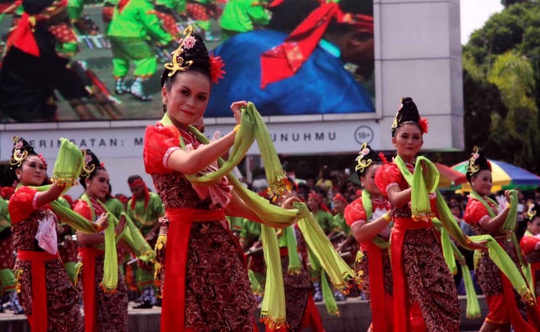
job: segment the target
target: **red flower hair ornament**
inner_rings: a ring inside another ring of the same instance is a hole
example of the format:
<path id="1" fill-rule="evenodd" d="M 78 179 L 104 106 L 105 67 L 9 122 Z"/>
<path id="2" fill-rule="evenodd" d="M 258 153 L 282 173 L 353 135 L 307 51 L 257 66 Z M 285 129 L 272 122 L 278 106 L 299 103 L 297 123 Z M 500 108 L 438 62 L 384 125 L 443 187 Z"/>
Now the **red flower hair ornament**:
<path id="1" fill-rule="evenodd" d="M 223 79 L 226 72 L 222 69 L 225 65 L 221 57 L 219 56 L 210 55 L 210 68 L 211 82 L 217 84 L 219 80 L 219 79 Z"/>
<path id="2" fill-rule="evenodd" d="M 429 126 L 427 118 L 420 118 L 419 125 L 423 134 L 427 134 L 428 132 Z"/>

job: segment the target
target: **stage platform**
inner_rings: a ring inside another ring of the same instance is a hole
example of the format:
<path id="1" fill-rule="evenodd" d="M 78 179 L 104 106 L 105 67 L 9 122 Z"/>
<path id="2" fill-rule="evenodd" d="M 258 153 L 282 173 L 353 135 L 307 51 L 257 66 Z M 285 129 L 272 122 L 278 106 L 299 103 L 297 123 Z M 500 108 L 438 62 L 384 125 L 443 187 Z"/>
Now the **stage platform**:
<path id="1" fill-rule="evenodd" d="M 323 319 L 323 324 L 327 332 L 362 332 L 366 331 L 371 321 L 371 315 L 368 302 L 354 298 L 350 298 L 344 302 L 338 302 L 339 309 L 341 312 L 341 317 L 332 317 L 328 315 L 322 302 L 317 304 Z M 131 309 L 135 304 L 130 302 L 129 307 L 129 332 L 159 332 L 161 308 L 145 309 L 137 310 Z M 14 316 L 9 310 L 5 313 L 0 315 L 0 331 L 5 332 L 31 332 L 25 316 Z M 462 331 L 478 331 L 483 321 L 483 318 L 475 319 L 466 319 L 465 315 L 466 301 L 465 297 L 460 297 L 460 301 L 462 310 Z M 482 318 L 487 314 L 487 306 L 484 297 L 480 296 L 480 303 L 482 310 Z M 257 311 L 256 317 L 260 317 Z M 261 331 L 264 331 L 261 325 Z"/>

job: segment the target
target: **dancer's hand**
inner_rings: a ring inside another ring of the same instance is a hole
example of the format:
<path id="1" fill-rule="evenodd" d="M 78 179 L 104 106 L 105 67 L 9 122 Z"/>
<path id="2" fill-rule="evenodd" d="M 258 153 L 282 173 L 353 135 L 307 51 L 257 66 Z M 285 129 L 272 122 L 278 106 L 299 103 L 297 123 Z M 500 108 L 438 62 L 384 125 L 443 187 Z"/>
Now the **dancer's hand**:
<path id="1" fill-rule="evenodd" d="M 301 200 L 299 198 L 295 197 L 289 197 L 282 203 L 281 207 L 285 209 L 293 209 L 293 204 L 296 202 L 301 202 Z"/>
<path id="2" fill-rule="evenodd" d="M 109 217 L 108 213 L 103 213 L 96 222 L 97 228 L 99 230 L 104 231 L 108 226 L 108 217 Z"/>
<path id="3" fill-rule="evenodd" d="M 238 102 L 233 102 L 230 107 L 234 115 L 235 121 L 236 119 L 236 124 L 240 124 L 241 118 L 241 110 L 242 108 L 246 108 L 248 104 L 246 101 L 236 101 Z"/>

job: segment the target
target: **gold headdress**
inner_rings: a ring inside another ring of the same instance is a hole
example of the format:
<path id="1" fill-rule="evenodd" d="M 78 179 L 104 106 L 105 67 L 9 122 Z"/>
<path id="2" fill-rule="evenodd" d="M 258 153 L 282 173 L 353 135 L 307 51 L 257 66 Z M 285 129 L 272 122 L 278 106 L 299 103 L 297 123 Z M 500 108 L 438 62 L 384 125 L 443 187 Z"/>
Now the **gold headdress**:
<path id="1" fill-rule="evenodd" d="M 468 165 L 466 169 L 466 175 L 469 182 L 470 182 L 471 177 L 483 170 L 491 170 L 491 164 L 486 158 L 481 148 L 475 146 L 471 154 L 471 158 L 469 160 Z"/>
<path id="2" fill-rule="evenodd" d="M 372 164 L 373 160 L 372 158 L 369 158 L 369 153 L 370 155 L 371 150 L 368 146 L 367 143 L 363 143 L 360 150 L 359 155 L 356 159 L 357 164 L 355 167 L 355 171 L 360 171 L 358 172 L 362 173 Z"/>
<path id="3" fill-rule="evenodd" d="M 398 122 L 398 118 L 399 112 L 403 107 L 403 103 L 404 97 L 400 98 L 400 104 L 396 113 L 393 123 L 391 127 L 392 132 L 394 132 L 397 128 L 399 124 Z"/>
<path id="4" fill-rule="evenodd" d="M 93 158 L 92 154 L 88 154 L 86 150 L 82 150 L 83 159 L 84 163 L 82 168 L 81 177 L 89 177 L 95 169 L 96 167 L 95 163 L 93 162 Z"/>
<path id="5" fill-rule="evenodd" d="M 478 165 L 476 164 L 476 160 L 480 157 L 479 150 L 480 149 L 476 146 L 475 146 L 471 155 L 471 157 L 469 160 L 469 164 L 467 168 L 467 172 L 473 175 L 480 171 L 480 165 Z"/>
<path id="6" fill-rule="evenodd" d="M 169 70 L 168 77 L 172 77 L 177 71 L 186 71 L 190 67 L 193 62 L 192 60 L 186 61 L 184 64 L 184 59 L 182 55 L 186 49 L 190 49 L 194 47 L 196 40 L 192 35 L 193 28 L 189 26 L 183 31 L 184 37 L 181 41 L 179 46 L 172 54 L 172 62 L 164 65 L 165 68 Z"/>
<path id="7" fill-rule="evenodd" d="M 17 136 L 14 136 L 12 139 L 14 143 L 13 151 L 12 155 L 10 159 L 10 165 L 20 167 L 23 161 L 27 158 L 29 153 L 27 150 L 23 150 L 24 145 L 24 141 Z"/>
<path id="8" fill-rule="evenodd" d="M 533 203 L 532 202 L 529 206 L 527 213 L 527 215 L 530 221 L 532 221 L 537 214 L 537 212 L 535 208 L 537 206 Z"/>

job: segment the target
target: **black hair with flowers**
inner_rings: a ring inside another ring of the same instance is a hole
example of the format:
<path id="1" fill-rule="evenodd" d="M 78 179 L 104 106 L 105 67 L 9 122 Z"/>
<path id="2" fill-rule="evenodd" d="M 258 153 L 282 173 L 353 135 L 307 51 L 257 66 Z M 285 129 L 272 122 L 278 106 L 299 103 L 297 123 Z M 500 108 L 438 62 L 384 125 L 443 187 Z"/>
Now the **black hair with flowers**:
<path id="1" fill-rule="evenodd" d="M 355 170 L 359 178 L 363 176 L 369 167 L 374 164 L 382 164 L 387 162 L 386 159 L 382 153 L 378 153 L 370 147 L 367 143 L 363 143 L 359 152 L 359 154 L 355 160 L 356 162 L 355 166 Z"/>
<path id="2" fill-rule="evenodd" d="M 12 140 L 13 140 L 13 146 L 11 155 L 9 163 L 10 165 L 10 171 L 13 177 L 16 179 L 15 170 L 21 168 L 22 164 L 27 157 L 31 155 L 35 155 L 38 156 L 34 149 L 27 141 L 20 137 L 14 136 Z"/>
<path id="3" fill-rule="evenodd" d="M 190 26 L 184 30 L 184 38 L 181 39 L 178 48 L 172 53 L 172 61 L 164 65 L 165 68 L 161 76 L 161 86 L 170 89 L 175 76 L 178 72 L 195 71 L 202 73 L 210 79 L 212 83 L 217 83 L 220 78 L 223 78 L 224 71 L 222 69 L 224 65 L 220 57 L 216 57 L 209 55 L 208 50 L 201 36 L 197 34 L 192 34 L 192 27 Z"/>
<path id="4" fill-rule="evenodd" d="M 475 146 L 471 154 L 467 168 L 466 173 L 466 177 L 469 183 L 471 182 L 471 178 L 483 170 L 492 170 L 491 165 L 481 148 Z"/>
<path id="5" fill-rule="evenodd" d="M 97 175 L 98 171 L 102 170 L 106 170 L 103 164 L 99 160 L 95 154 L 89 149 L 81 150 L 83 157 L 84 162 L 82 171 L 79 180 L 80 184 L 86 189 L 85 179 L 91 180 Z"/>

